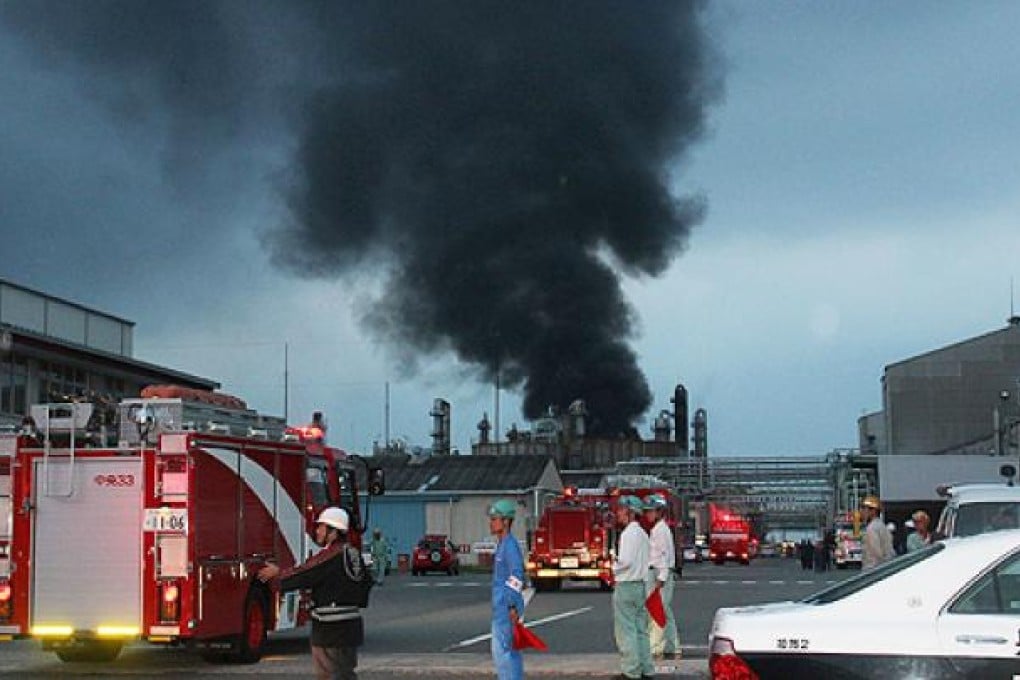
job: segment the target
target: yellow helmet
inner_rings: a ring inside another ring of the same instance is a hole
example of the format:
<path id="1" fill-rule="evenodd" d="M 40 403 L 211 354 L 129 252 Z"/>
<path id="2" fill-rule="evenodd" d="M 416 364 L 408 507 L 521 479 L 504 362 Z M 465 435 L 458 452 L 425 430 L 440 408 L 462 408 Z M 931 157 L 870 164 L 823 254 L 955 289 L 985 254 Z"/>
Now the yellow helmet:
<path id="1" fill-rule="evenodd" d="M 873 495 L 869 495 L 864 498 L 861 503 L 862 507 L 872 508 L 872 509 L 880 511 L 881 509 L 881 502 L 878 497 Z"/>

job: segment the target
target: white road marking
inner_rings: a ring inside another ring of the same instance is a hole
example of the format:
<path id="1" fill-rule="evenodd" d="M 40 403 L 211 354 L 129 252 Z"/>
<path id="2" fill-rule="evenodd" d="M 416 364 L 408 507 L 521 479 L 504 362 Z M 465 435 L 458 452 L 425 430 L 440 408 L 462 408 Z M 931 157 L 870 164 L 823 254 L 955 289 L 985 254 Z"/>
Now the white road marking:
<path id="1" fill-rule="evenodd" d="M 552 622 L 579 615 L 591 611 L 594 607 L 588 606 L 579 609 L 561 613 L 532 621 L 526 621 L 524 625 L 528 628 L 532 628 Z M 489 633 L 464 640 L 447 647 L 441 651 L 447 652 L 479 643 L 491 639 L 491 633 Z"/>
<path id="2" fill-rule="evenodd" d="M 786 581 L 782 580 L 770 580 L 769 583 L 775 585 L 784 585 Z"/>
<path id="3" fill-rule="evenodd" d="M 757 581 L 755 580 L 743 580 L 742 579 L 741 584 L 757 584 Z"/>
<path id="4" fill-rule="evenodd" d="M 795 582 L 799 585 L 810 585 L 815 583 L 815 581 L 807 580 L 799 580 Z"/>

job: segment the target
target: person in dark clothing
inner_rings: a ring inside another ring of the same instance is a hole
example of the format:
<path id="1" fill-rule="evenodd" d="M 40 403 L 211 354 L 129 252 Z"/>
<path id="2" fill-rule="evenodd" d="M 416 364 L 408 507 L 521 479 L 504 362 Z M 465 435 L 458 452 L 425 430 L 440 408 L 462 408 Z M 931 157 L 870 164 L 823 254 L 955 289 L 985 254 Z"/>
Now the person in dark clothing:
<path id="1" fill-rule="evenodd" d="M 836 544 L 836 538 L 835 531 L 831 529 L 827 529 L 824 534 L 825 560 L 827 569 L 832 567 Z"/>
<path id="2" fill-rule="evenodd" d="M 278 578 L 280 590 L 310 589 L 312 598 L 311 652 L 317 680 L 356 680 L 357 648 L 364 643 L 363 625 L 359 608 L 367 605 L 367 593 L 373 580 L 362 560 L 360 552 L 347 542 L 349 515 L 341 508 L 327 508 L 318 517 L 315 533 L 315 542 L 324 548 L 304 563 L 282 571 L 277 565 L 270 564 L 259 570 L 259 577 L 264 583 Z"/>
<path id="3" fill-rule="evenodd" d="M 826 571 L 828 566 L 827 551 L 824 539 L 820 539 L 815 541 L 814 545 L 812 547 L 813 551 L 814 571 L 819 572 Z"/>
<path id="4" fill-rule="evenodd" d="M 813 549 L 810 543 L 807 539 L 802 539 L 798 546 L 800 561 L 802 570 L 808 570 L 812 568 Z"/>

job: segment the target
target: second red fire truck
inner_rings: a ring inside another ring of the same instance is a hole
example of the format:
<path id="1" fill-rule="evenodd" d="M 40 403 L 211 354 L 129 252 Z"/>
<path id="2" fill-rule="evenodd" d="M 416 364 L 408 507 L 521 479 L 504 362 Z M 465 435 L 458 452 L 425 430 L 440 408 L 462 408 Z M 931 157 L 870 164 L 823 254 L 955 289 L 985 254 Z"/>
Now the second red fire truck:
<path id="1" fill-rule="evenodd" d="M 536 590 L 558 590 L 565 580 L 598 582 L 603 589 L 611 589 L 613 585 L 612 561 L 617 534 L 614 513 L 617 498 L 627 493 L 643 498 L 656 492 L 666 496 L 668 504 L 666 522 L 673 528 L 678 570 L 682 567 L 682 541 L 676 527 L 683 517 L 680 498 L 667 487 L 592 489 L 577 489 L 569 486 L 563 493 L 547 505 L 532 539 L 532 546 L 526 566 L 527 573 Z"/>
<path id="2" fill-rule="evenodd" d="M 383 490 L 381 474 L 340 450 L 326 446 L 317 423 L 307 428 L 286 428 L 281 419 L 261 417 L 235 398 L 178 388 L 163 388 L 118 404 L 118 432 L 96 431 L 92 404 L 52 404 L 32 407 L 35 430 L 0 436 L 0 637 L 35 637 L 65 661 L 115 659 L 124 643 L 137 640 L 169 644 L 186 644 L 211 659 L 259 660 L 268 632 L 301 626 L 307 619 L 302 593 L 279 593 L 257 580 L 257 570 L 270 561 L 288 568 L 318 550 L 311 538 L 316 515 L 327 506 L 341 506 L 351 514 L 353 542 L 360 545 L 359 485 L 368 482 L 378 494 Z"/>
<path id="3" fill-rule="evenodd" d="M 750 525 L 742 516 L 728 510 L 710 504 L 709 559 L 719 566 L 726 561 L 736 561 L 744 565 L 748 565 L 755 554 L 755 546 Z"/>

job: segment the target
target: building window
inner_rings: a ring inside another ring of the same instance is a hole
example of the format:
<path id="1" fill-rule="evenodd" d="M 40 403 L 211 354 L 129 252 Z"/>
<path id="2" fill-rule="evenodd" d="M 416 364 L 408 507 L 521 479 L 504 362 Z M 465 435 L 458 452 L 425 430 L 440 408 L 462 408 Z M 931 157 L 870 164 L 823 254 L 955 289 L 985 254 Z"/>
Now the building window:
<path id="1" fill-rule="evenodd" d="M 8 361 L 0 364 L 0 412 L 20 416 L 27 413 L 26 394 L 28 378 L 27 366 L 24 358 L 11 356 Z"/>

